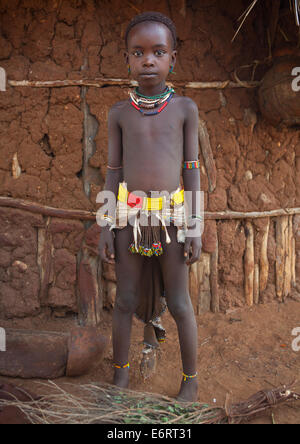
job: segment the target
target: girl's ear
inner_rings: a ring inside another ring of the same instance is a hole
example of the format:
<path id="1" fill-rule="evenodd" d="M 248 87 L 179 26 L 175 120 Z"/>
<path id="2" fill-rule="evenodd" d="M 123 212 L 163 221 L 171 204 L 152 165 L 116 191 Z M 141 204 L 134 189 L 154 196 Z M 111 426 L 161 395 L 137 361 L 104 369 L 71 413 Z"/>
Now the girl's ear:
<path id="1" fill-rule="evenodd" d="M 126 51 L 124 51 L 124 56 L 125 64 L 128 65 L 129 63 L 129 53 Z"/>
<path id="2" fill-rule="evenodd" d="M 177 51 L 175 50 L 173 50 L 171 56 L 172 67 L 173 66 L 175 66 L 177 54 Z"/>

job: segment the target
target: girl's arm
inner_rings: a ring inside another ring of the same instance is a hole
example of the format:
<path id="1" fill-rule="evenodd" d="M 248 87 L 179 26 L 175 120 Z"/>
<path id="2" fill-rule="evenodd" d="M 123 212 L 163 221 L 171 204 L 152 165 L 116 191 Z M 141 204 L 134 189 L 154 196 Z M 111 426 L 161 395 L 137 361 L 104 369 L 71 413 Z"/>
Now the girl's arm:
<path id="1" fill-rule="evenodd" d="M 123 181 L 123 163 L 122 140 L 122 132 L 121 128 L 119 124 L 120 102 L 119 102 L 110 108 L 108 116 L 108 164 L 105 185 L 104 190 L 113 192 L 115 196 L 117 196 L 119 183 Z"/>
<path id="2" fill-rule="evenodd" d="M 108 214 L 110 215 L 115 214 L 116 198 L 117 196 L 119 183 L 123 181 L 123 168 L 122 163 L 123 159 L 122 144 L 122 132 L 119 123 L 120 102 L 111 107 L 108 117 L 108 162 L 105 185 L 104 188 L 105 191 L 111 191 L 114 195 L 115 199 L 109 199 L 107 203 L 108 207 Z M 109 230 L 109 225 L 101 228 L 99 247 L 100 256 L 103 261 L 111 263 L 114 263 L 115 254 L 114 243 L 114 233 Z"/>
<path id="3" fill-rule="evenodd" d="M 199 119 L 198 108 L 195 102 L 192 99 L 186 98 L 186 116 L 184 126 L 184 148 L 183 153 L 184 161 L 197 161 L 199 149 L 198 140 L 198 131 Z M 200 177 L 200 168 L 187 169 L 183 168 L 183 181 L 186 200 L 188 207 L 188 212 L 189 216 L 204 216 L 200 213 L 202 206 L 201 207 Z M 189 219 L 188 224 L 191 228 L 187 236 L 184 250 L 184 254 L 187 259 L 186 263 L 189 265 L 199 260 L 201 252 L 201 237 L 203 229 L 203 221 L 199 218 L 192 219 Z M 190 249 L 192 249 L 192 253 L 190 258 Z"/>

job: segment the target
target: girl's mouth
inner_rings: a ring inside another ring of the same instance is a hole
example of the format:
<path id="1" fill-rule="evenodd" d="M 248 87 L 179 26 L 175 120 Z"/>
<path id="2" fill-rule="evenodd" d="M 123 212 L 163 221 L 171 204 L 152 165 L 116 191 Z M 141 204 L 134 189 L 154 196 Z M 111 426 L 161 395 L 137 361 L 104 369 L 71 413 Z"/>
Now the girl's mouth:
<path id="1" fill-rule="evenodd" d="M 157 73 L 142 73 L 141 72 L 140 77 L 144 77 L 148 78 L 149 77 L 153 77 L 157 76 Z"/>

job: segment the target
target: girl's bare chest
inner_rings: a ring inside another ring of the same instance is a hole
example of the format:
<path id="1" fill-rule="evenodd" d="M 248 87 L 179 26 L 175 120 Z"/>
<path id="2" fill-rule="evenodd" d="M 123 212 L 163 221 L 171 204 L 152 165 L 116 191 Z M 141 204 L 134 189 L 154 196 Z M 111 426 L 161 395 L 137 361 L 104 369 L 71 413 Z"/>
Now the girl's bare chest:
<path id="1" fill-rule="evenodd" d="M 157 137 L 169 135 L 178 137 L 183 130 L 183 119 L 182 114 L 171 108 L 164 110 L 159 114 L 148 116 L 149 115 L 144 115 L 137 110 L 133 109 L 129 109 L 127 113 L 123 117 L 121 126 L 123 135 L 128 138 L 140 138 Z"/>

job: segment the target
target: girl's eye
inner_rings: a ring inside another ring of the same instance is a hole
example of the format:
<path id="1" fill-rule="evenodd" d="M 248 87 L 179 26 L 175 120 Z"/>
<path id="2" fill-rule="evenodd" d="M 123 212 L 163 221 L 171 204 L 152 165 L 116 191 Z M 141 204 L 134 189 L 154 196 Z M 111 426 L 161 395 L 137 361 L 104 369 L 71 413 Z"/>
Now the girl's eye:
<path id="1" fill-rule="evenodd" d="M 156 51 L 157 55 L 161 56 L 165 54 L 165 51 L 160 49 L 161 50 L 158 50 Z"/>
<path id="2" fill-rule="evenodd" d="M 137 50 L 133 52 L 133 55 L 138 56 L 142 55 L 142 52 L 138 50 Z"/>

